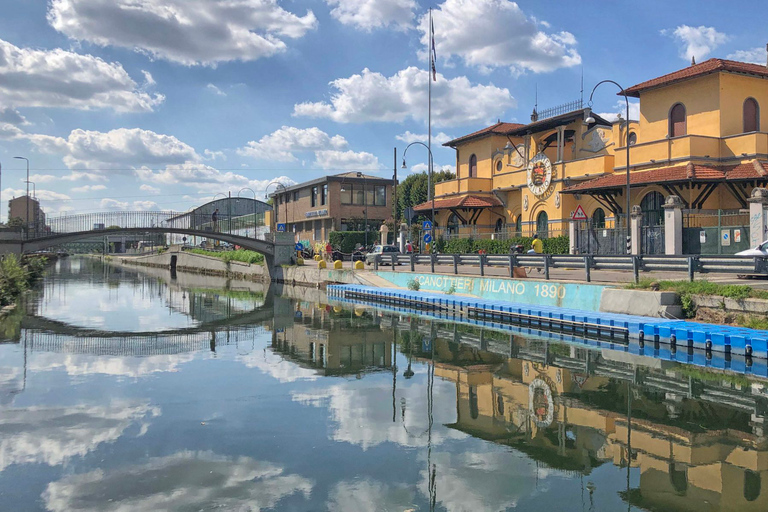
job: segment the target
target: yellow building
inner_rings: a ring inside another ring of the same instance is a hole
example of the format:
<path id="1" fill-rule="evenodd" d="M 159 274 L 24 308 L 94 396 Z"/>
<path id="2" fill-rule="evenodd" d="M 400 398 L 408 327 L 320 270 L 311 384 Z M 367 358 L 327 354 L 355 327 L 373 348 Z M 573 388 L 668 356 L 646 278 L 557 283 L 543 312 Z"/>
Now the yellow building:
<path id="1" fill-rule="evenodd" d="M 640 99 L 640 122 L 619 119 L 611 124 L 577 102 L 568 108 L 532 114 L 530 124 L 499 123 L 445 143 L 456 150 L 457 179 L 436 184 L 434 200 L 414 207 L 416 211 L 428 215 L 433 207 L 439 236 L 495 236 L 567 234 L 567 225 L 579 205 L 596 228 L 611 227 L 617 215 L 626 215 L 626 145 L 630 144 L 631 204 L 642 207 L 644 226 L 662 225 L 664 218 L 662 206 L 667 196 L 679 195 L 686 210 L 745 210 L 752 188 L 768 184 L 768 115 L 760 107 L 768 105 L 768 66 L 717 59 L 711 59 L 628 88 L 626 95 Z"/>

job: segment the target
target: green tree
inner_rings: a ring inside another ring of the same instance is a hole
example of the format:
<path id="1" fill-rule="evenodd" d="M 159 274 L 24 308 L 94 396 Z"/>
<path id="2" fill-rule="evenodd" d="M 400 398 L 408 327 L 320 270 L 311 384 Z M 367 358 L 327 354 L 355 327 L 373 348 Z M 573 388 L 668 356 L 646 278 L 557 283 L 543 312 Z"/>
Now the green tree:
<path id="1" fill-rule="evenodd" d="M 22 218 L 18 217 L 13 217 L 8 220 L 7 224 L 8 228 L 19 230 L 23 228 L 24 222 Z"/>
<path id="2" fill-rule="evenodd" d="M 420 173 L 412 173 L 398 185 L 398 196 L 397 213 L 399 219 L 403 219 L 404 213 L 406 209 L 417 205 L 427 201 L 428 179 L 428 173 L 425 171 Z M 433 173 L 434 181 L 432 184 L 432 191 L 434 191 L 434 184 L 440 182 L 455 179 L 455 174 L 449 171 L 441 170 Z"/>

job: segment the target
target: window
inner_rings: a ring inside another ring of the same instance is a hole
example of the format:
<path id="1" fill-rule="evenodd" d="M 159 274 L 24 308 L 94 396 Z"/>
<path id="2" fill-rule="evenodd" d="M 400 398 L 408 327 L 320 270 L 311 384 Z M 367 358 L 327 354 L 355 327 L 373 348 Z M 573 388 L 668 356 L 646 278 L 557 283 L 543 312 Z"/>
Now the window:
<path id="1" fill-rule="evenodd" d="M 601 229 L 605 228 L 605 213 L 602 208 L 598 208 L 593 212 L 592 221 L 592 227 L 597 229 Z"/>
<path id="2" fill-rule="evenodd" d="M 311 207 L 316 207 L 317 205 L 317 201 L 318 189 L 316 186 L 311 188 Z"/>
<path id="3" fill-rule="evenodd" d="M 472 154 L 470 157 L 469 162 L 469 177 L 471 178 L 476 176 L 477 172 L 477 159 L 476 155 Z"/>
<path id="4" fill-rule="evenodd" d="M 503 164 L 501 160 L 498 160 L 496 164 L 496 173 L 501 173 L 503 168 Z"/>
<path id="5" fill-rule="evenodd" d="M 631 146 L 635 145 L 637 142 L 637 135 L 635 132 L 631 132 L 629 133 L 628 144 Z"/>
<path id="6" fill-rule="evenodd" d="M 352 190 L 352 204 L 357 205 L 365 205 L 364 188 L 360 185 L 355 186 L 353 185 L 348 185 Z"/>
<path id="7" fill-rule="evenodd" d="M 542 210 L 537 217 L 536 226 L 537 230 L 537 234 L 538 234 L 540 238 L 547 238 L 549 230 L 548 227 L 549 226 L 548 219 L 548 214 Z"/>
<path id="8" fill-rule="evenodd" d="M 677 103 L 671 108 L 669 116 L 669 137 L 677 137 L 687 135 L 686 111 L 685 107 L 681 103 Z"/>
<path id="9" fill-rule="evenodd" d="M 294 191 L 293 194 L 293 202 L 298 201 L 299 197 L 299 193 L 298 191 Z"/>
<path id="10" fill-rule="evenodd" d="M 518 237 L 522 235 L 522 215 L 518 215 L 516 219 L 515 226 L 515 236 L 519 236 Z"/>
<path id="11" fill-rule="evenodd" d="M 500 233 L 502 231 L 503 227 L 503 223 L 502 219 L 497 219 L 495 226 L 495 231 L 496 233 Z"/>
<path id="12" fill-rule="evenodd" d="M 344 205 L 348 205 L 352 203 L 352 190 L 351 186 L 342 184 L 340 190 L 340 202 Z"/>
<path id="13" fill-rule="evenodd" d="M 340 231 L 348 231 L 349 229 L 347 222 L 347 219 L 343 219 L 343 217 L 340 221 Z"/>
<path id="14" fill-rule="evenodd" d="M 477 419 L 479 416 L 479 409 L 477 389 L 476 386 L 469 386 L 469 403 L 470 415 L 472 419 Z"/>
<path id="15" fill-rule="evenodd" d="M 285 202 L 288 203 L 289 203 L 291 199 L 291 195 L 290 194 L 286 194 L 285 197 Z"/>
<path id="16" fill-rule="evenodd" d="M 746 501 L 755 501 L 760 496 L 761 490 L 761 474 L 751 470 L 746 470 L 744 476 L 744 485 L 743 494 Z"/>
<path id="17" fill-rule="evenodd" d="M 321 191 L 321 205 L 326 205 L 327 201 L 328 189 L 328 185 L 324 184 Z"/>
<path id="18" fill-rule="evenodd" d="M 374 203 L 374 192 L 373 187 L 364 184 L 363 187 L 365 191 L 365 204 L 368 205 L 373 205 Z"/>
<path id="19" fill-rule="evenodd" d="M 643 217 L 643 226 L 656 226 L 664 224 L 664 212 L 662 207 L 664 202 L 663 194 L 653 191 L 644 196 L 640 204 Z"/>
<path id="20" fill-rule="evenodd" d="M 754 98 L 747 98 L 744 103 L 743 108 L 743 131 L 746 133 L 760 131 L 759 120 L 759 106 L 757 102 Z"/>
<path id="21" fill-rule="evenodd" d="M 379 206 L 386 206 L 387 197 L 386 186 L 382 185 L 375 187 L 374 205 Z"/>
<path id="22" fill-rule="evenodd" d="M 459 226 L 459 220 L 456 214 L 452 213 L 448 219 L 447 225 L 447 229 L 449 234 L 457 234 Z"/>

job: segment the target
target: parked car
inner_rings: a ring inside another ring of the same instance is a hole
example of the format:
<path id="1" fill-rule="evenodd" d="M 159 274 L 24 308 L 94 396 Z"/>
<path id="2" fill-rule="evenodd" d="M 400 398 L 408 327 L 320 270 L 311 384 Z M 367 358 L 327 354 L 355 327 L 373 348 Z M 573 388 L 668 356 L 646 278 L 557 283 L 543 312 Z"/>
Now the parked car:
<path id="1" fill-rule="evenodd" d="M 760 256 L 764 257 L 768 257 L 768 240 L 756 247 L 736 253 L 737 256 L 745 256 L 756 257 L 754 256 L 760 257 Z"/>
<path id="2" fill-rule="evenodd" d="M 392 245 L 376 245 L 371 252 L 367 253 L 365 257 L 365 263 L 368 265 L 372 265 L 374 263 L 376 256 L 384 256 L 380 264 L 392 264 L 390 259 L 391 255 L 396 255 L 400 254 L 398 246 Z"/>

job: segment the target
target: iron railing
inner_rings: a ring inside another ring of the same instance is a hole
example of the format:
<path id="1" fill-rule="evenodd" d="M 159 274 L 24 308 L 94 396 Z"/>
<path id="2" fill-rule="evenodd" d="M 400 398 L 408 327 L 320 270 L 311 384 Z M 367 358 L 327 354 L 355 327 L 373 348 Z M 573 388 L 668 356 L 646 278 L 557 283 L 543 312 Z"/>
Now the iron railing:
<path id="1" fill-rule="evenodd" d="M 629 255 L 625 256 L 522 254 L 499 255 L 479 254 L 388 254 L 375 256 L 373 263 L 375 270 L 384 265 L 391 266 L 393 271 L 397 271 L 397 267 L 405 265 L 414 273 L 416 265 L 429 265 L 431 273 L 436 273 L 436 267 L 444 267 L 437 270 L 443 274 L 447 265 L 457 276 L 461 267 L 478 268 L 479 276 L 485 276 L 487 268 L 492 267 L 508 269 L 508 277 L 514 277 L 514 269 L 518 267 L 534 268 L 543 271 L 543 277 L 549 281 L 551 269 L 583 269 L 586 282 L 591 282 L 591 270 L 615 270 L 632 272 L 635 282 L 639 281 L 640 273 L 657 271 L 676 272 L 686 272 L 690 281 L 694 280 L 695 274 L 718 273 L 733 273 L 739 275 L 768 275 L 768 257 L 722 256 L 703 256 Z"/>

